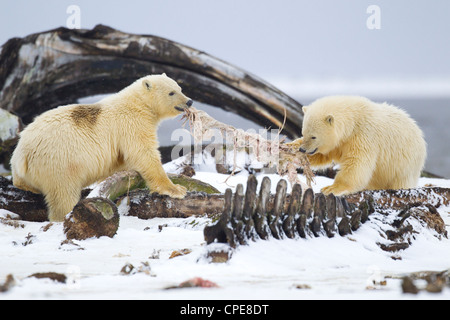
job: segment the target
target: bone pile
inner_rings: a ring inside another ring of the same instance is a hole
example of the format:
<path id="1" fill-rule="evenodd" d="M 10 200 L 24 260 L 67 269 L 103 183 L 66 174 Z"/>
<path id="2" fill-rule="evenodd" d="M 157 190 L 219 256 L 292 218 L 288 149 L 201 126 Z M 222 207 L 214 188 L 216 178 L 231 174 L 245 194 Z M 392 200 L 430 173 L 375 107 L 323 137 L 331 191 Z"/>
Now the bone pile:
<path id="1" fill-rule="evenodd" d="M 270 192 L 271 182 L 269 178 L 265 177 L 262 182 L 259 194 L 257 196 L 257 180 L 254 175 L 250 175 L 247 182 L 247 187 L 244 195 L 242 183 L 238 185 L 234 197 L 230 188 L 225 191 L 225 202 L 223 212 L 216 224 L 204 228 L 204 236 L 207 244 L 216 243 L 226 243 L 234 249 L 238 245 L 243 245 L 252 240 L 274 238 L 278 239 L 289 238 L 299 238 L 326 236 L 332 238 L 337 234 L 344 236 L 352 233 L 368 220 L 370 214 L 374 212 L 373 206 L 370 198 L 362 201 L 358 207 L 348 203 L 343 197 L 336 197 L 331 194 L 327 196 L 321 193 L 315 194 L 310 187 L 303 194 L 300 184 L 295 184 L 290 195 L 286 195 L 287 185 L 286 180 L 280 180 L 277 185 L 275 197 L 271 196 Z"/>
<path id="2" fill-rule="evenodd" d="M 185 110 L 182 120 L 190 126 L 192 135 L 196 144 L 201 143 L 204 139 L 209 140 L 213 129 L 219 129 L 222 133 L 222 137 L 228 137 L 234 145 L 234 158 L 236 158 L 237 149 L 245 147 L 257 152 L 257 160 L 270 167 L 274 165 L 280 175 L 286 175 L 291 184 L 299 183 L 305 189 L 309 188 L 314 180 L 314 174 L 310 167 L 307 156 L 291 146 L 284 143 L 284 138 L 274 141 L 268 140 L 256 133 L 249 133 L 218 121 L 201 110 L 192 107 Z M 301 181 L 298 177 L 297 170 L 300 166 L 303 170 L 303 174 L 306 179 L 306 184 Z M 238 167 L 235 159 L 234 161 L 234 168 Z M 278 132 L 280 136 L 281 128 Z"/>

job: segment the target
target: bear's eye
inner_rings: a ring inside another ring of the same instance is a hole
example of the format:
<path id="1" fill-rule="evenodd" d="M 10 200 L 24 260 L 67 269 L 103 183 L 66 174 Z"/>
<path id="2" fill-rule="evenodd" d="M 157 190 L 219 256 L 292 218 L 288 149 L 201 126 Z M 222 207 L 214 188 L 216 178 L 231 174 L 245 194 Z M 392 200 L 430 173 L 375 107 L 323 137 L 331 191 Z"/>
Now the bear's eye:
<path id="1" fill-rule="evenodd" d="M 317 138 L 314 136 L 310 138 L 313 139 L 313 140 Z"/>
<path id="2" fill-rule="evenodd" d="M 169 93 L 169 96 L 171 96 L 175 95 L 175 92 L 173 91 Z"/>

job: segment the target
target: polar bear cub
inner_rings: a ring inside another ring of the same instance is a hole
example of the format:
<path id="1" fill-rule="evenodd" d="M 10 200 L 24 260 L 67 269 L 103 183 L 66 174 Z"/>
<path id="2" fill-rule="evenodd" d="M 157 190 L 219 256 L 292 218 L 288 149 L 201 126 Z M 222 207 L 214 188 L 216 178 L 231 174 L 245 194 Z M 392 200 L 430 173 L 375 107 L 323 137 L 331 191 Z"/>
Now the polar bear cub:
<path id="1" fill-rule="evenodd" d="M 304 116 L 302 132 L 303 137 L 290 144 L 307 155 L 311 165 L 318 168 L 339 164 L 340 168 L 333 184 L 322 189 L 325 194 L 343 195 L 367 189 L 396 189 L 416 187 L 426 159 L 426 143 L 421 130 L 416 123 L 405 111 L 386 103 L 381 104 L 373 102 L 366 98 L 354 96 L 331 96 L 316 100 L 310 105 L 303 108 Z"/>
<path id="2" fill-rule="evenodd" d="M 86 105 L 75 104 L 63 106 L 47 111 L 39 116 L 21 132 L 19 141 L 11 159 L 12 176 L 14 185 L 21 189 L 44 194 L 49 211 L 49 221 L 62 221 L 79 200 L 82 188 L 101 180 L 120 170 L 135 170 L 141 174 L 151 191 L 177 198 L 184 198 L 187 188 L 172 183 L 163 169 L 158 148 L 157 128 L 161 120 L 176 116 L 192 105 L 193 101 L 182 93 L 182 89 L 175 81 L 163 74 L 143 77 L 122 90 L 94 104 Z"/>

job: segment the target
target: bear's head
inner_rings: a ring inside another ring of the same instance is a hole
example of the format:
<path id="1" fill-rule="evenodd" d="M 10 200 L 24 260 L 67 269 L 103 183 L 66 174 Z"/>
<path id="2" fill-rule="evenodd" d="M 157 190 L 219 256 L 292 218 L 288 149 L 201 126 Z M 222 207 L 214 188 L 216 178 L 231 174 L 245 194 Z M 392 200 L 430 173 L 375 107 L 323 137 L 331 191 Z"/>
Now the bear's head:
<path id="1" fill-rule="evenodd" d="M 165 73 L 160 75 L 149 75 L 138 80 L 141 84 L 142 92 L 141 96 L 152 109 L 155 114 L 156 113 L 160 120 L 173 117 L 182 113 L 193 104 L 192 100 L 184 95 L 180 86 L 174 80 L 170 78 Z"/>
<path id="2" fill-rule="evenodd" d="M 343 141 L 349 137 L 353 129 L 353 121 L 346 108 L 347 106 L 340 101 L 340 97 L 328 97 L 317 100 L 308 106 L 303 107 L 304 116 L 302 130 L 303 141 L 299 151 L 311 155 L 316 153 L 327 154 L 331 151 L 339 146 Z"/>

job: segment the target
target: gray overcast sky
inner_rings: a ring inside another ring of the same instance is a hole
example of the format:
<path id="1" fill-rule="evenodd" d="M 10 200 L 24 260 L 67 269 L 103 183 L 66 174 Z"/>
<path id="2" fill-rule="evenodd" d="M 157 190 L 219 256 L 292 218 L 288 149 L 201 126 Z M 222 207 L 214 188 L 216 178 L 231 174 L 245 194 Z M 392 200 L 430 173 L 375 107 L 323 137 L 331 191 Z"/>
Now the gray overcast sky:
<path id="1" fill-rule="evenodd" d="M 164 0 L 128 1 L 100 0 L 76 1 L 54 0 L 34 1 L 3 1 L 0 5 L 0 44 L 12 37 L 26 35 L 65 25 L 68 17 L 66 10 L 69 5 L 76 4 L 81 8 L 81 28 L 90 28 L 100 23 L 128 32 L 162 36 L 207 52 L 262 77 L 376 77 L 450 77 L 450 0 L 388 0 L 384 1 L 348 0 L 318 0 L 314 1 L 284 0 L 229 0 L 225 1 L 199 0 Z M 366 26 L 366 21 L 370 15 L 365 11 L 373 3 L 381 8 L 381 30 L 369 30 Z"/>

